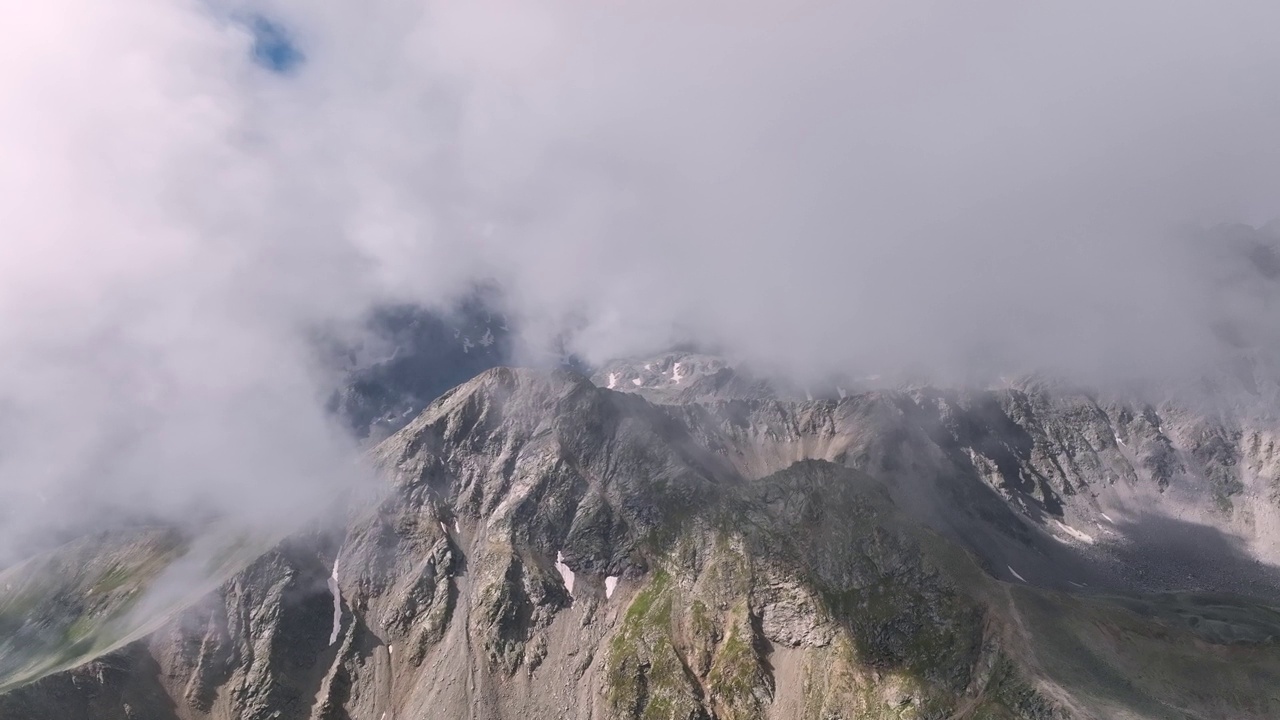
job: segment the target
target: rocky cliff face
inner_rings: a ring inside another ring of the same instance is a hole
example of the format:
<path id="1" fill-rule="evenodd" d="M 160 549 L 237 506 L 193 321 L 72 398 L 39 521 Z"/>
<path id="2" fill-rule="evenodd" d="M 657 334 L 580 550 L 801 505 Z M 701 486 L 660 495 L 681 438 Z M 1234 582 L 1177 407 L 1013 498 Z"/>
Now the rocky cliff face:
<path id="1" fill-rule="evenodd" d="M 373 451 L 391 486 L 376 503 L 356 505 L 342 528 L 292 538 L 254 560 L 204 599 L 170 615 L 164 627 L 69 671 L 56 672 L 0 695 L 0 718 L 322 719 L 489 718 L 1266 718 L 1280 716 L 1280 615 L 1264 604 L 1277 584 L 1267 560 L 1278 471 L 1266 422 L 1139 405 L 1030 384 L 987 391 L 867 391 L 814 400 L 774 390 L 709 359 L 674 356 L 603 369 L 595 384 L 567 372 L 491 370 L 446 394 Z"/>

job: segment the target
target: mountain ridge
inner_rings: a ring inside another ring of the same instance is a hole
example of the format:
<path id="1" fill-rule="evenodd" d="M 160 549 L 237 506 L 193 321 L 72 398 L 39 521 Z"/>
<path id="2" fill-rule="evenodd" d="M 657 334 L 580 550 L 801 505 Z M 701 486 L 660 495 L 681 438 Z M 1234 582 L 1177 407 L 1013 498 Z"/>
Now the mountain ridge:
<path id="1" fill-rule="evenodd" d="M 1082 457 L 1042 483 L 1004 487 L 1031 463 L 1036 443 L 1013 453 L 1006 405 L 969 407 L 945 397 L 871 392 L 837 401 L 710 400 L 663 404 L 593 384 L 575 372 L 498 369 L 485 372 L 443 395 L 372 453 L 392 483 L 378 506 L 355 511 L 338 533 L 293 540 L 266 555 L 159 633 L 76 672 L 57 674 L 0 697 L 0 717 L 54 717 L 85 697 L 120 699 L 92 717 L 267 718 L 413 717 L 428 707 L 460 717 L 770 718 L 848 716 L 939 718 L 1210 717 L 1214 702 L 1176 688 L 1207 662 L 1227 686 L 1259 690 L 1238 717 L 1265 717 L 1279 707 L 1258 679 L 1276 673 L 1278 625 L 1267 607 L 1237 596 L 1153 595 L 1160 583 L 1105 584 L 1100 570 L 1087 591 L 1053 575 L 1094 566 L 1085 543 L 1051 524 L 1060 517 L 1045 501 L 1079 478 L 1105 482 Z M 1165 656 L 1163 674 L 1141 681 L 1134 647 Z M 954 464 L 977 447 L 992 466 Z M 949 506 L 958 518 L 949 525 L 933 517 Z M 1155 430 L 1134 420 L 1133 442 Z M 1161 703 L 1178 698 L 1180 716 Z M 135 669 L 112 675 L 113 662 Z M 1099 657 L 1101 676 L 1086 670 Z M 153 714 L 130 716 L 123 705 Z"/>

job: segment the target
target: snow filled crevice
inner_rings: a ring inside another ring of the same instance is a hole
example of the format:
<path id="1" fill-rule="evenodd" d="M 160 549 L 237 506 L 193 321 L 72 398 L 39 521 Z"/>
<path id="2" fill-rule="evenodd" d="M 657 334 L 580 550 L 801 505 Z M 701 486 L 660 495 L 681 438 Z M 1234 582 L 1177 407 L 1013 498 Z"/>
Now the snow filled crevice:
<path id="1" fill-rule="evenodd" d="M 339 562 L 335 558 L 334 567 L 327 583 L 333 598 L 333 622 L 329 644 L 331 647 L 336 642 L 340 633 L 342 620 L 341 599 L 340 589 L 338 583 Z"/>
<path id="2" fill-rule="evenodd" d="M 562 553 L 558 551 L 555 567 L 562 577 L 567 591 L 572 598 L 573 592 L 575 573 L 564 563 Z"/>
<path id="3" fill-rule="evenodd" d="M 1065 524 L 1058 520 L 1054 520 L 1055 525 L 1072 539 L 1085 544 L 1093 544 L 1095 541 L 1093 537 L 1075 528 Z M 1060 540 L 1061 538 L 1056 538 Z"/>
<path id="4" fill-rule="evenodd" d="M 610 599 L 616 588 L 618 581 L 618 576 L 608 576 L 605 580 L 605 589 L 606 599 Z"/>

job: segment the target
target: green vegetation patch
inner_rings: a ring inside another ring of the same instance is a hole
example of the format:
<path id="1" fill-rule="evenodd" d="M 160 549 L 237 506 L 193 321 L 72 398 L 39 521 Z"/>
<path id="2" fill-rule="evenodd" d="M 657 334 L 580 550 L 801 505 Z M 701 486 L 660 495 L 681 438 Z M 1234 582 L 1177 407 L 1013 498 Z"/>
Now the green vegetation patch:
<path id="1" fill-rule="evenodd" d="M 673 637 L 672 610 L 675 598 L 671 578 L 665 571 L 660 570 L 655 573 L 648 586 L 638 594 L 628 609 L 621 628 L 610 643 L 607 665 L 607 701 L 612 717 L 645 720 L 681 720 L 697 716 L 701 708 L 697 695 L 697 688 L 677 651 Z"/>
<path id="2" fill-rule="evenodd" d="M 763 707 L 771 692 L 767 677 L 761 667 L 750 628 L 743 619 L 733 625 L 717 652 L 707 679 L 711 696 L 724 717 L 734 720 L 764 717 Z"/>

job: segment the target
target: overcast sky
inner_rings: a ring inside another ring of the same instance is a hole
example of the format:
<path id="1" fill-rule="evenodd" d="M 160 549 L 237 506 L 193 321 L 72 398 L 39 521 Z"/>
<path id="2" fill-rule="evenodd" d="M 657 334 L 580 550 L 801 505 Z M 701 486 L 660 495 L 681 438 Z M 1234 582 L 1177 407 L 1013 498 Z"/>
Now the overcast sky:
<path id="1" fill-rule="evenodd" d="M 91 509 L 109 501 L 177 514 L 192 503 L 269 519 L 360 474 L 352 446 L 321 410 L 328 381 L 306 342 L 313 327 L 351 321 L 383 301 L 445 305 L 477 282 L 497 282 L 534 343 L 571 327 L 573 347 L 593 362 L 695 338 L 801 376 L 901 367 L 961 375 L 1045 367 L 1091 377 L 1138 372 L 1196 372 L 1217 359 L 1208 330 L 1223 301 L 1217 281 L 1235 270 L 1218 248 L 1190 241 L 1188 228 L 1232 221 L 1261 225 L 1280 213 L 1280 4 L 1263 0 L 1202 2 L 849 1 L 323 0 L 44 0 L 0 6 L 0 479 L 6 527 L 17 534 L 68 517 L 68 497 Z M 1272 298 L 1267 288 L 1230 298 L 1232 311 L 1256 320 Z M 1274 323 L 1250 322 L 1250 341 L 1268 353 L 1276 347 Z"/>

